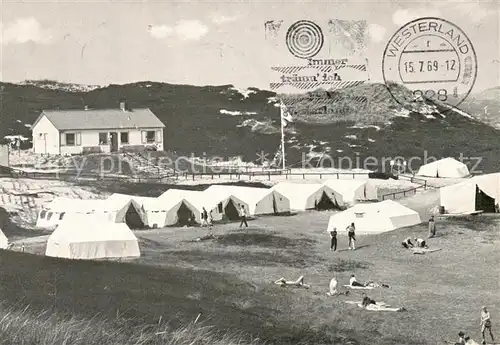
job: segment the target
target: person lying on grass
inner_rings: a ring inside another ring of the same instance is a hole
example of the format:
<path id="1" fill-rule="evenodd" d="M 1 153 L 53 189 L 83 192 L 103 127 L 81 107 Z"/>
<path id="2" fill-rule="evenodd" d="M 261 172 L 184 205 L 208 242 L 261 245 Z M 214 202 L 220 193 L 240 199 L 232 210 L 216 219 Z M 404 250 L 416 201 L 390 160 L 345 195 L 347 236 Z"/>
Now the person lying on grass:
<path id="1" fill-rule="evenodd" d="M 380 302 L 376 302 L 376 301 L 370 298 L 365 294 L 363 294 L 363 299 L 360 305 L 359 306 L 365 309 L 375 311 L 405 311 L 407 310 L 403 307 L 395 308 L 389 306 L 384 303 Z"/>
<path id="2" fill-rule="evenodd" d="M 275 284 L 280 285 L 283 287 L 286 286 L 294 286 L 299 287 L 310 288 L 311 286 L 307 284 L 304 283 L 304 276 L 300 276 L 296 281 L 288 281 L 284 278 L 283 277 L 275 281 Z"/>

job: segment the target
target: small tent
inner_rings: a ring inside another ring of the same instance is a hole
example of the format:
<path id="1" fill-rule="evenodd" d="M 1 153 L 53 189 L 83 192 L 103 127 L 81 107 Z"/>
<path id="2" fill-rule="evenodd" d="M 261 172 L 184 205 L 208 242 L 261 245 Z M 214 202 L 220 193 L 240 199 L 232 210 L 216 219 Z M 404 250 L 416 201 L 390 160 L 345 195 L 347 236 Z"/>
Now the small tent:
<path id="1" fill-rule="evenodd" d="M 124 223 L 116 223 L 111 221 L 103 215 L 89 214 L 70 214 L 63 220 L 49 237 L 46 249 L 46 256 L 74 259 L 91 259 L 114 258 L 140 257 L 140 252 L 138 240 L 128 226 Z"/>
<path id="2" fill-rule="evenodd" d="M 227 193 L 221 192 L 206 193 L 203 191 L 195 191 L 175 189 L 169 189 L 158 198 L 166 200 L 170 199 L 173 200 L 186 200 L 196 211 L 194 214 L 196 223 L 201 223 L 201 215 L 203 211 L 203 207 L 211 214 L 214 221 L 229 220 L 237 220 L 240 218 L 239 211 L 243 205 L 248 213 L 249 208 L 248 204 L 233 195 L 227 195 Z"/>
<path id="3" fill-rule="evenodd" d="M 357 201 L 369 201 L 378 200 L 378 194 L 377 189 L 370 181 L 364 180 L 360 180 L 352 179 L 348 180 L 332 179 L 324 182 L 324 184 L 339 193 L 342 197 L 344 203 L 353 205 Z"/>
<path id="4" fill-rule="evenodd" d="M 443 159 L 426 164 L 420 167 L 417 173 L 417 175 L 421 176 L 443 178 L 461 178 L 466 177 L 470 175 L 468 168 L 464 163 L 460 162 L 453 158 L 448 157 Z"/>
<path id="5" fill-rule="evenodd" d="M 415 211 L 391 200 L 388 200 L 380 202 L 367 204 L 358 204 L 346 210 L 333 215 L 329 218 L 328 231 L 332 230 L 334 226 L 341 233 L 353 222 L 357 233 L 373 234 L 385 232 L 404 227 L 416 225 L 422 223 L 419 214 Z"/>
<path id="6" fill-rule="evenodd" d="M 280 182 L 271 188 L 290 200 L 290 209 L 300 211 L 314 209 L 319 210 L 336 209 L 340 209 L 343 205 L 342 195 L 326 185 L 314 183 L 300 183 Z"/>
<path id="7" fill-rule="evenodd" d="M 3 232 L 1 228 L 0 230 L 0 249 L 7 249 L 9 245 L 9 242 L 7 238 Z"/>
<path id="8" fill-rule="evenodd" d="M 144 228 L 147 223 L 146 214 L 139 204 L 134 200 L 122 198 L 113 198 L 104 200 L 100 199 L 76 199 L 57 197 L 43 208 L 39 212 L 36 227 L 53 227 L 58 225 L 67 215 L 74 214 L 103 214 L 112 221 L 119 223 L 126 223 L 130 228 L 137 229 Z"/>
<path id="9" fill-rule="evenodd" d="M 456 184 L 440 188 L 440 205 L 444 207 L 446 213 L 454 214 L 469 213 L 477 211 L 482 211 L 485 213 L 492 213 L 499 212 L 500 194 L 500 173 L 480 175 Z"/>
<path id="10" fill-rule="evenodd" d="M 248 204 L 249 208 L 249 214 L 252 215 L 277 214 L 290 212 L 290 203 L 288 199 L 278 191 L 266 188 L 260 188 L 240 186 L 220 185 L 212 185 L 203 192 L 207 194 L 212 193 L 225 193 L 228 195 L 233 195 Z"/>

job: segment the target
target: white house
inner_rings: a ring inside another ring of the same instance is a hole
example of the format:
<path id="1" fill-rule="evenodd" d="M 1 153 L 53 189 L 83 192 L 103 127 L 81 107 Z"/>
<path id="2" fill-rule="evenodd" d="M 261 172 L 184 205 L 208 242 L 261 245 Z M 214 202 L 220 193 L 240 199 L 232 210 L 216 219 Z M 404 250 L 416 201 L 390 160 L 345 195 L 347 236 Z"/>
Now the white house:
<path id="1" fill-rule="evenodd" d="M 140 147 L 154 147 L 158 150 L 163 150 L 163 130 L 165 126 L 149 109 L 127 109 L 125 103 L 121 101 L 119 109 L 96 109 L 74 110 L 44 110 L 32 126 L 33 144 L 33 151 L 38 154 L 80 154 L 86 152 L 113 152 Z"/>

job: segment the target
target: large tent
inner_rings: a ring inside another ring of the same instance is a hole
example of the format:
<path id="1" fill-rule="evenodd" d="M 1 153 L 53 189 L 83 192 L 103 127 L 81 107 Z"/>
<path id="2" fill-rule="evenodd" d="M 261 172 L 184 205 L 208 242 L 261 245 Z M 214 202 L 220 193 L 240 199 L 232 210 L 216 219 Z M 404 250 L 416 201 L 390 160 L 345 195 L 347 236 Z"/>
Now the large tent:
<path id="1" fill-rule="evenodd" d="M 419 214 L 415 211 L 391 200 L 387 200 L 381 202 L 365 204 L 358 204 L 346 210 L 333 215 L 330 218 L 328 226 L 328 232 L 335 226 L 340 233 L 344 233 L 346 228 L 353 222 L 357 233 L 373 234 L 385 232 L 404 227 L 416 225 L 422 223 Z"/>
<path id="2" fill-rule="evenodd" d="M 498 205 L 500 202 L 500 173 L 480 175 L 456 184 L 440 188 L 440 205 L 444 207 L 446 213 L 454 214 L 469 213 L 477 211 L 482 211 L 486 213 L 493 213 L 498 212 Z"/>
<path id="3" fill-rule="evenodd" d="M 352 179 L 348 180 L 332 179 L 324 182 L 325 185 L 331 188 L 342 195 L 343 203 L 349 204 L 353 204 L 357 201 L 369 201 L 378 200 L 378 195 L 377 188 L 373 184 L 366 180 L 360 180 Z"/>
<path id="4" fill-rule="evenodd" d="M 333 189 L 323 184 L 311 183 L 299 183 L 281 182 L 272 187 L 272 189 L 289 199 L 291 209 L 299 211 L 313 209 L 319 210 L 334 209 L 340 209 L 343 205 L 342 195 Z"/>
<path id="5" fill-rule="evenodd" d="M 102 215 L 90 214 L 72 214 L 65 218 L 49 237 L 46 249 L 46 256 L 74 259 L 92 259 L 113 258 L 140 257 L 140 252 L 138 240 L 128 226 L 124 223 L 116 223 L 111 221 L 106 217 Z"/>
<path id="6" fill-rule="evenodd" d="M 36 227 L 54 227 L 61 223 L 67 215 L 76 214 L 102 214 L 112 221 L 119 223 L 126 223 L 130 228 L 137 229 L 144 228 L 147 223 L 146 214 L 140 205 L 136 201 L 125 198 L 112 198 L 104 200 L 100 199 L 76 199 L 57 197 L 42 209 L 39 212 Z"/>
<path id="7" fill-rule="evenodd" d="M 186 200 L 196 211 L 194 214 L 196 223 L 201 223 L 201 215 L 203 211 L 203 207 L 211 214 L 214 221 L 229 220 L 238 220 L 240 217 L 238 212 L 243 205 L 248 213 L 249 205 L 233 195 L 227 195 L 227 193 L 220 192 L 206 193 L 203 191 L 194 191 L 175 189 L 169 189 L 158 198 L 164 200 Z"/>
<path id="8" fill-rule="evenodd" d="M 0 249 L 7 249 L 9 244 L 9 243 L 7 238 L 1 229 L 0 230 Z"/>
<path id="9" fill-rule="evenodd" d="M 266 188 L 260 188 L 240 186 L 220 185 L 213 185 L 204 191 L 207 194 L 214 193 L 218 194 L 225 193 L 228 195 L 233 195 L 248 204 L 249 208 L 249 214 L 252 215 L 277 214 L 290 212 L 290 201 L 285 196 L 278 192 L 278 191 Z"/>
<path id="10" fill-rule="evenodd" d="M 468 168 L 464 163 L 460 162 L 453 158 L 449 157 L 443 159 L 426 164 L 420 167 L 417 173 L 417 175 L 421 176 L 443 178 L 461 178 L 466 177 L 470 175 Z"/>

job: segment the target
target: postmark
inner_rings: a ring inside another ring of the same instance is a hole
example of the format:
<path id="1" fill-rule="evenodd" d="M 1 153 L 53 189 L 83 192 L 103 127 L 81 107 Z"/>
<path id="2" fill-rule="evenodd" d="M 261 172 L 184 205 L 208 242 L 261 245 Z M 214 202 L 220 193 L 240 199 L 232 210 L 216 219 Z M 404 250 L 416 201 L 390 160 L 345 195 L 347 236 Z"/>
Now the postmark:
<path id="1" fill-rule="evenodd" d="M 308 20 L 301 20 L 292 24 L 289 28 L 286 34 L 286 44 L 291 54 L 299 58 L 304 59 L 312 58 L 318 54 L 323 47 L 324 41 L 324 36 L 321 27 L 317 24 Z"/>
<path id="2" fill-rule="evenodd" d="M 403 105 L 424 99 L 436 100 L 451 106 L 457 106 L 468 96 L 474 85 L 477 74 L 477 57 L 472 43 L 464 31 L 450 21 L 434 17 L 423 17 L 410 22 L 401 27 L 390 39 L 384 51 L 382 65 L 384 81 L 394 99 Z M 394 84 L 403 85 L 412 92 L 408 93 L 398 88 Z"/>

